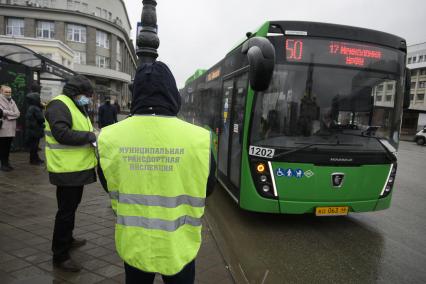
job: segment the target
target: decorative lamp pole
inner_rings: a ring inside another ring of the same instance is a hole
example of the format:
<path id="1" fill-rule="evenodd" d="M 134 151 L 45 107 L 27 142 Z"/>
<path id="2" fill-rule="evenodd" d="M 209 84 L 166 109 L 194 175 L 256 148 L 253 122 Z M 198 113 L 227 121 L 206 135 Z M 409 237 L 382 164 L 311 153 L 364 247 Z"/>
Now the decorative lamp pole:
<path id="1" fill-rule="evenodd" d="M 143 7 L 141 19 L 142 27 L 137 39 L 137 48 L 136 52 L 139 59 L 138 65 L 146 63 L 154 63 L 158 55 L 157 50 L 160 44 L 159 39 L 157 33 L 157 19 L 156 10 L 157 2 L 154 0 L 142 0 Z"/>

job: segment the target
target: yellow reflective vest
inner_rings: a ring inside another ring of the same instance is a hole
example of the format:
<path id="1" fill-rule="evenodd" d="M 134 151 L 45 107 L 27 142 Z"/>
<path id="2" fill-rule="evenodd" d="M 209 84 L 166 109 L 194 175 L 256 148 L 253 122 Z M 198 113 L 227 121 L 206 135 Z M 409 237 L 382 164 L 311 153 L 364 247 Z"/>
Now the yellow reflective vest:
<path id="1" fill-rule="evenodd" d="M 201 230 L 205 204 L 206 188 L 210 164 L 210 135 L 209 131 L 185 122 L 175 117 L 147 116 L 133 116 L 113 125 L 103 128 L 98 140 L 98 149 L 100 161 L 107 183 L 113 208 L 117 216 L 115 231 L 116 248 L 121 258 L 130 265 L 143 271 L 160 273 L 164 275 L 174 275 L 181 271 L 185 265 L 195 259 L 201 244 Z"/>
<path id="2" fill-rule="evenodd" d="M 73 146 L 61 144 L 54 138 L 51 132 L 51 128 L 48 121 L 46 119 L 45 126 L 45 137 L 46 141 L 45 150 L 48 171 L 52 173 L 66 173 L 83 171 L 95 168 L 97 161 L 94 148 L 93 146 L 89 144 L 78 146 Z M 72 130 L 77 131 L 94 131 L 89 117 L 84 116 L 72 100 L 68 97 L 64 95 L 59 95 L 51 101 L 58 100 L 64 103 L 68 108 L 72 117 Z"/>

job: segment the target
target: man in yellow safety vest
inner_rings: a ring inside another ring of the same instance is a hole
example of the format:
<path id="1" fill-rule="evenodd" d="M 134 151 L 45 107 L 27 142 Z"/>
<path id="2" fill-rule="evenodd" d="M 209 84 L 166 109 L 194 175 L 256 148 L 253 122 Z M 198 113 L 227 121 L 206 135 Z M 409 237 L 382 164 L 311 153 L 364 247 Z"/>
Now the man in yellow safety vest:
<path id="1" fill-rule="evenodd" d="M 125 265 L 126 283 L 153 283 L 155 273 L 161 274 L 165 283 L 193 283 L 195 276 L 195 259 L 201 245 L 201 219 L 204 213 L 205 199 L 215 186 L 215 163 L 210 150 L 211 144 L 210 132 L 200 127 L 184 122 L 176 117 L 181 105 L 181 100 L 174 77 L 168 67 L 161 62 L 140 65 L 135 76 L 132 103 L 131 116 L 116 124 L 103 128 L 98 139 L 99 165 L 100 180 L 109 193 L 113 209 L 117 216 L 115 230 L 116 248 Z"/>
<path id="2" fill-rule="evenodd" d="M 96 182 L 96 174 L 95 169 L 97 161 L 93 144 L 96 139 L 91 122 L 86 112 L 86 108 L 90 101 L 89 97 L 93 94 L 93 88 L 89 80 L 81 75 L 75 75 L 68 80 L 63 89 L 63 94 L 56 97 L 47 104 L 45 130 L 46 143 L 45 150 L 50 182 L 57 187 L 56 194 L 58 206 L 55 222 L 52 242 L 53 262 L 55 267 L 68 271 L 76 272 L 81 270 L 81 266 L 70 258 L 69 251 L 70 249 L 84 245 L 86 240 L 73 238 L 73 231 L 75 219 L 75 213 L 82 197 L 84 185 Z"/>

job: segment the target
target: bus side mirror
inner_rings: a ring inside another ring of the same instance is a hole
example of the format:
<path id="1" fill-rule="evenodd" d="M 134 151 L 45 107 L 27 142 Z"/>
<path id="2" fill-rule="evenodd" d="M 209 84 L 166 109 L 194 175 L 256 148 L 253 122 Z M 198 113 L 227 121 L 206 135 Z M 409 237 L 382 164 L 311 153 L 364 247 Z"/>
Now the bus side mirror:
<path id="1" fill-rule="evenodd" d="M 411 74 L 410 69 L 406 68 L 405 73 L 405 81 L 404 96 L 403 109 L 408 109 L 410 105 L 411 97 L 410 99 L 411 87 Z"/>
<path id="2" fill-rule="evenodd" d="M 249 76 L 250 84 L 251 88 L 255 91 L 265 91 L 269 86 L 273 74 L 275 63 L 275 51 L 274 47 L 269 40 L 263 37 L 252 37 L 243 44 L 241 52 L 247 55 L 250 67 L 249 72 Z"/>

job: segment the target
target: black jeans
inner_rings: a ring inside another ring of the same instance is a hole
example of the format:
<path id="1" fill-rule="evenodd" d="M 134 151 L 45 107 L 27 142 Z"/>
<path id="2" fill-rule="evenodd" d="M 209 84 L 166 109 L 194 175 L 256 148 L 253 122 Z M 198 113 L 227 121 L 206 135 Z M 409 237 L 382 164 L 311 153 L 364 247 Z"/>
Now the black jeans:
<path id="1" fill-rule="evenodd" d="M 0 137 L 0 160 L 2 165 L 9 165 L 9 157 L 11 146 L 11 142 L 12 144 L 13 137 Z"/>
<path id="2" fill-rule="evenodd" d="M 39 156 L 38 155 L 38 151 L 40 138 L 32 138 L 30 139 L 29 139 L 27 143 L 28 143 L 29 150 L 30 156 L 30 162 L 36 162 L 41 160 Z"/>
<path id="3" fill-rule="evenodd" d="M 172 276 L 168 276 L 162 275 L 162 278 L 165 284 L 193 284 L 195 280 L 195 259 L 189 263 L 177 274 Z M 146 284 L 153 283 L 155 278 L 155 273 L 151 273 L 145 272 L 131 266 L 124 262 L 126 279 L 126 284 L 138 284 L 142 283 Z"/>
<path id="4" fill-rule="evenodd" d="M 69 252 L 73 239 L 73 233 L 75 218 L 75 213 L 79 204 L 81 201 L 84 186 L 68 187 L 57 186 L 56 194 L 57 198 L 58 210 L 56 215 L 53 236 L 52 242 L 53 260 L 55 262 L 62 262 L 70 258 Z"/>

